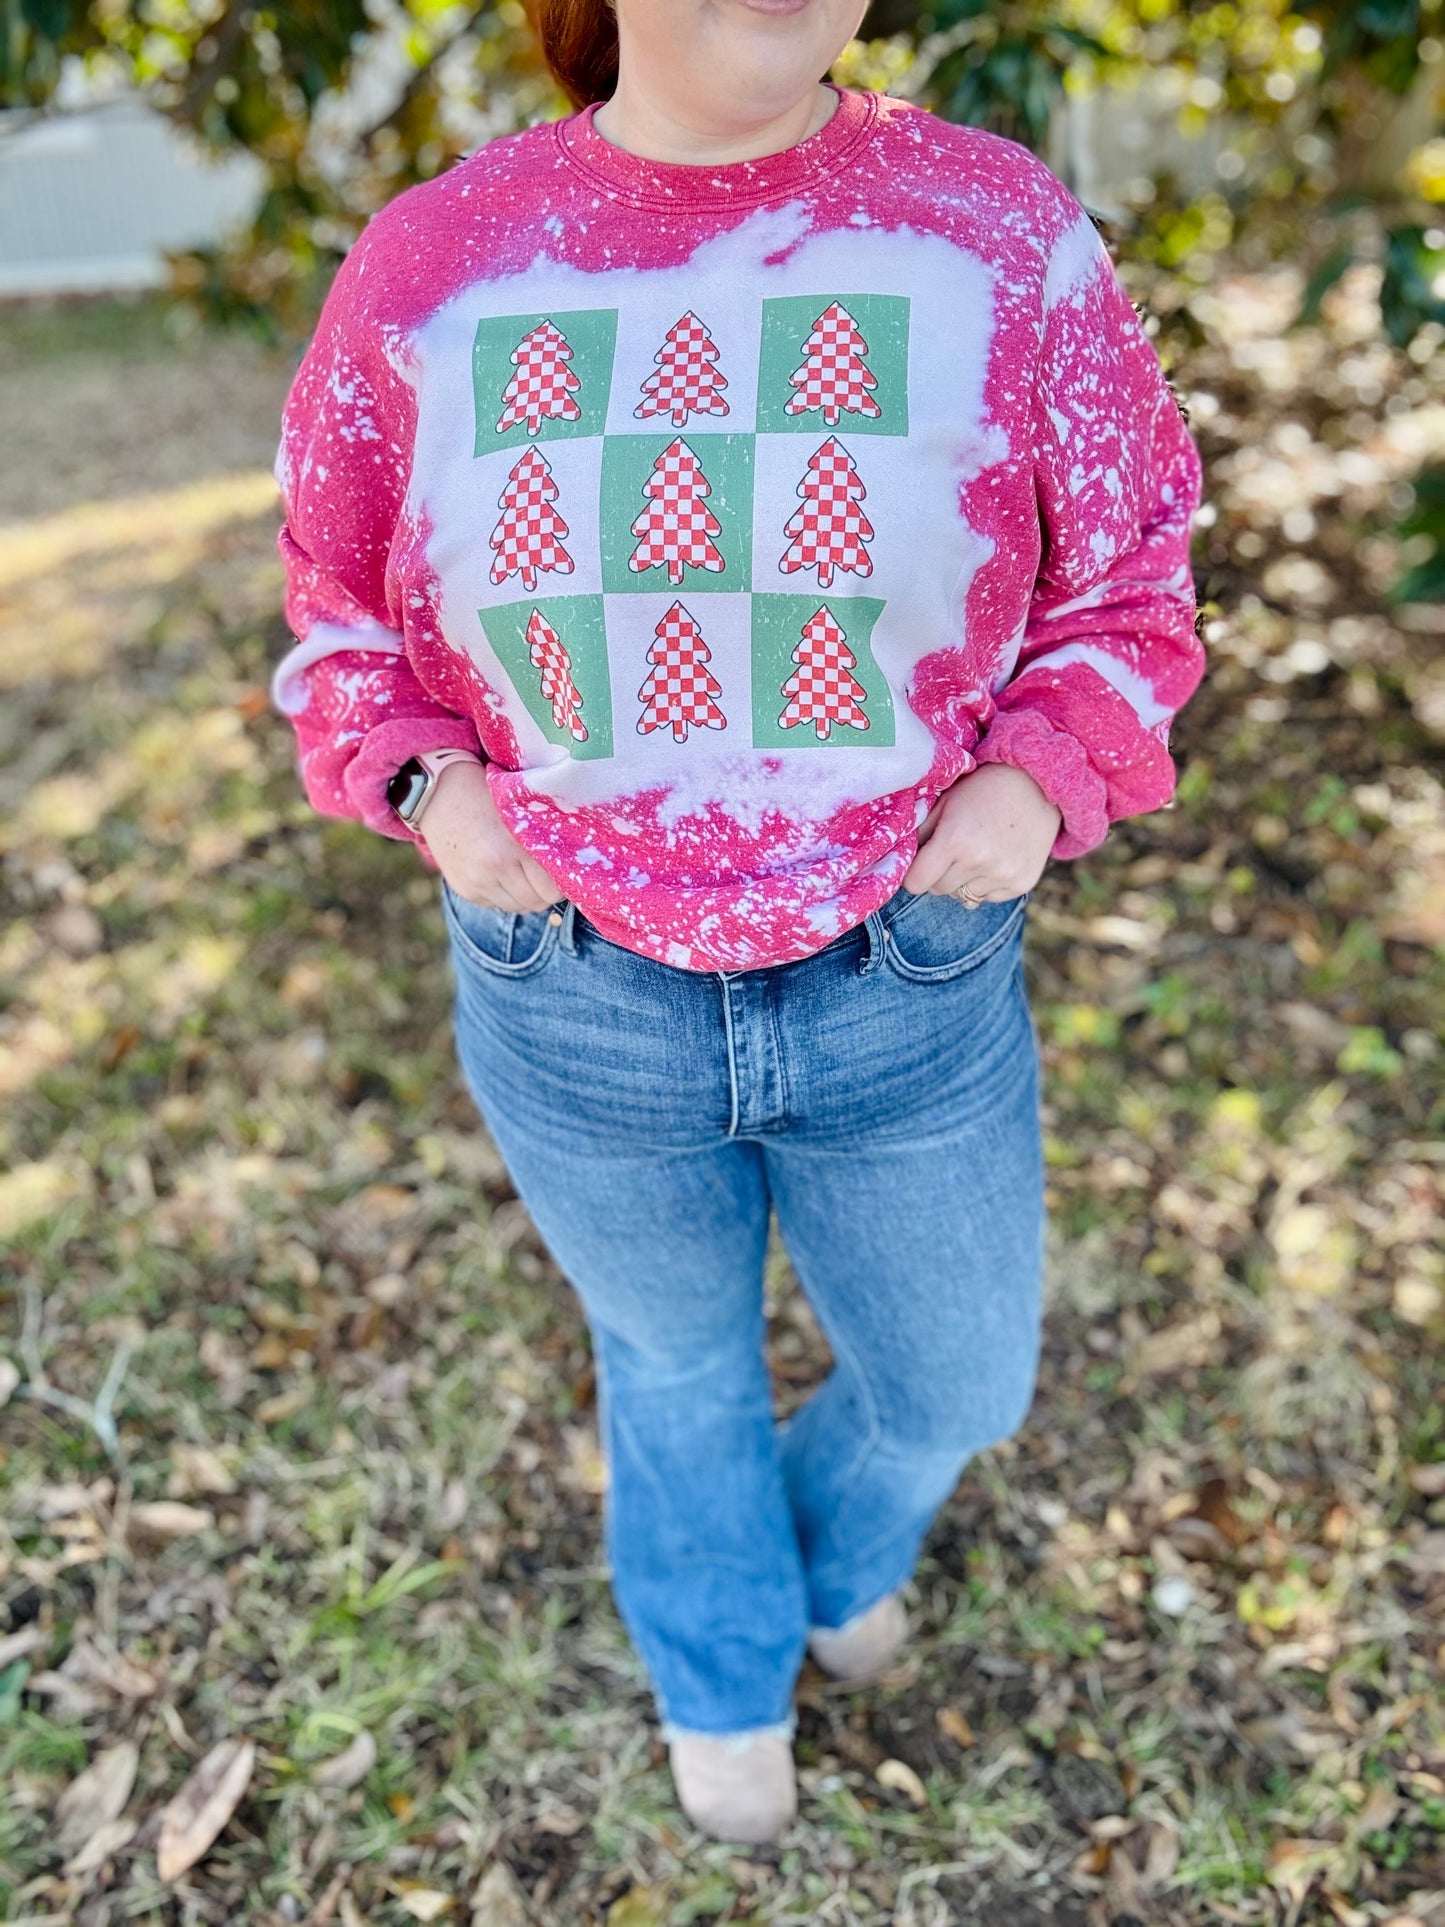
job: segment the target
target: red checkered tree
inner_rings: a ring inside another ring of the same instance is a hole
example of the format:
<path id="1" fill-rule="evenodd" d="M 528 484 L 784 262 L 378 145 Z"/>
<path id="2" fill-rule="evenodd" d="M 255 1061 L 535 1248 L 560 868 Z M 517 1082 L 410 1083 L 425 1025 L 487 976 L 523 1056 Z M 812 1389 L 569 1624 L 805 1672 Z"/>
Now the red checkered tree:
<path id="1" fill-rule="evenodd" d="M 685 427 L 689 413 L 727 415 L 729 406 L 721 392 L 728 384 L 716 365 L 718 352 L 708 329 L 690 310 L 669 328 L 662 347 L 655 355 L 656 371 L 642 383 L 643 399 L 633 412 L 639 419 L 668 414 L 674 427 Z"/>
<path id="2" fill-rule="evenodd" d="M 878 419 L 881 411 L 871 391 L 877 386 L 876 378 L 863 360 L 870 351 L 852 316 L 841 304 L 834 302 L 816 319 L 804 345 L 804 362 L 788 379 L 797 392 L 787 403 L 785 412 L 795 416 L 811 410 L 821 410 L 826 425 L 836 427 L 843 411 Z"/>
<path id="3" fill-rule="evenodd" d="M 529 332 L 509 357 L 517 370 L 507 384 L 496 432 L 500 434 L 525 421 L 529 436 L 536 436 L 544 419 L 579 420 L 581 411 L 575 396 L 581 382 L 569 366 L 573 350 L 552 321 L 544 320 Z"/>
<path id="4" fill-rule="evenodd" d="M 833 724 L 864 731 L 870 726 L 861 706 L 867 699 L 867 692 L 851 673 L 857 661 L 847 646 L 845 634 L 826 605 L 819 608 L 803 627 L 800 641 L 791 654 L 798 667 L 783 685 L 783 694 L 790 698 L 778 721 L 784 730 L 811 721 L 820 740 L 828 739 Z"/>
<path id="5" fill-rule="evenodd" d="M 816 566 L 820 588 L 830 587 L 835 568 L 865 577 L 872 574 L 871 560 L 864 545 L 873 539 L 874 529 L 859 504 L 866 498 L 866 490 L 849 452 L 832 436 L 809 458 L 806 471 L 796 490 L 803 502 L 785 524 L 784 532 L 791 540 L 778 565 L 785 574 Z"/>
<path id="6" fill-rule="evenodd" d="M 713 539 L 722 532 L 720 523 L 705 504 L 711 490 L 697 455 L 685 441 L 676 437 L 657 457 L 643 491 L 650 503 L 631 525 L 631 533 L 641 538 L 627 563 L 632 572 L 641 573 L 652 567 L 666 567 L 669 582 L 676 587 L 682 583 L 684 565 L 710 572 L 722 572 L 725 562 Z"/>
<path id="7" fill-rule="evenodd" d="M 570 529 L 554 506 L 558 491 L 548 463 L 538 448 L 529 446 L 512 469 L 499 504 L 503 512 L 490 538 L 490 546 L 497 552 L 490 570 L 491 581 L 499 585 L 509 576 L 518 573 L 527 592 L 535 591 L 538 572 L 572 573 L 575 562 L 562 544 Z"/>
<path id="8" fill-rule="evenodd" d="M 529 619 L 526 635 L 531 663 L 540 671 L 541 695 L 551 704 L 554 726 L 566 730 L 575 741 L 587 741 L 588 732 L 579 715 L 582 699 L 573 680 L 570 654 L 555 630 L 539 610 L 534 609 Z"/>
<path id="9" fill-rule="evenodd" d="M 726 728 L 726 718 L 716 702 L 722 687 L 706 666 L 712 657 L 695 619 L 680 602 L 674 602 L 658 623 L 647 655 L 653 666 L 638 695 L 645 707 L 637 725 L 638 733 L 649 734 L 667 724 L 676 742 L 686 741 L 690 727 Z"/>

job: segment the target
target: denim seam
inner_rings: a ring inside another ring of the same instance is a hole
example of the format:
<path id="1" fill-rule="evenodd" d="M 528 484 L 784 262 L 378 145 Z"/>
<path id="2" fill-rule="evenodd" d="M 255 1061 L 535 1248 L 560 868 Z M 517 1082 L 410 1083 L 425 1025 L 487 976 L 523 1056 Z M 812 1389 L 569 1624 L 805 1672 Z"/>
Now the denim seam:
<path id="1" fill-rule="evenodd" d="M 775 978 L 770 985 L 769 1006 L 769 1020 L 774 1058 L 777 1067 L 778 1087 L 778 1106 L 773 1128 L 783 1130 L 787 1126 L 790 1110 L 790 1099 L 787 1069 L 778 1017 L 777 983 Z"/>
<path id="2" fill-rule="evenodd" d="M 510 953 L 515 938 L 517 913 L 502 913 L 513 919 L 507 936 L 508 959 L 499 959 L 484 951 L 466 931 L 457 912 L 445 893 L 443 899 L 444 920 L 465 957 L 472 961 L 475 967 L 487 974 L 504 980 L 522 978 L 534 974 L 544 966 L 555 944 L 556 930 L 554 926 L 546 926 L 535 951 L 520 963 L 511 960 Z"/>
<path id="3" fill-rule="evenodd" d="M 851 1345 L 844 1342 L 840 1333 L 829 1330 L 815 1304 L 815 1311 L 836 1360 L 845 1365 L 859 1389 L 867 1421 L 867 1430 L 846 1470 L 843 1482 L 852 1480 L 882 1438 L 882 1427 L 872 1387 L 866 1374 L 860 1371 Z M 804 1282 L 805 1295 L 811 1297 Z"/>
<path id="4" fill-rule="evenodd" d="M 735 1038 L 730 995 L 731 987 L 728 977 L 723 973 L 719 973 L 728 1064 L 731 1106 L 727 1137 L 736 1139 L 740 1121 L 740 1104 L 735 1049 Z"/>
<path id="5" fill-rule="evenodd" d="M 904 980 L 922 983 L 952 981 L 982 967 L 1008 943 L 1023 923 L 1025 902 L 1021 901 L 1010 916 L 989 939 L 972 951 L 950 963 L 928 966 L 912 965 L 899 951 L 890 931 L 888 960 L 895 973 Z"/>

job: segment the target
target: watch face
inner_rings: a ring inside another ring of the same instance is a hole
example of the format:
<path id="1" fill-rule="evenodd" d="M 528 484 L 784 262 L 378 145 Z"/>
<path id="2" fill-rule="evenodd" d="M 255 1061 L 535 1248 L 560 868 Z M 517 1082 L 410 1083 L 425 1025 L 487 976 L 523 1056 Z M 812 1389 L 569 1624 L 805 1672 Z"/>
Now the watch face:
<path id="1" fill-rule="evenodd" d="M 431 785 L 431 779 L 420 763 L 413 759 L 403 766 L 387 785 L 387 798 L 405 822 L 409 823 Z"/>

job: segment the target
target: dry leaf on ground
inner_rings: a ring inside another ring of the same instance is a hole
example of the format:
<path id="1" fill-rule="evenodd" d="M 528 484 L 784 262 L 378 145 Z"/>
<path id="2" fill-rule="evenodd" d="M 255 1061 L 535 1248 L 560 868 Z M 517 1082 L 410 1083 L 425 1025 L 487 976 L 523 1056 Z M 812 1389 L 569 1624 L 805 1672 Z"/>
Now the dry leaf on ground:
<path id="1" fill-rule="evenodd" d="M 255 1746 L 251 1741 L 226 1740 L 211 1749 L 173 1797 L 162 1814 L 157 1855 L 158 1870 L 162 1881 L 175 1881 L 207 1852 L 238 1806 L 248 1786 L 255 1764 Z"/>
<path id="2" fill-rule="evenodd" d="M 401 1892 L 398 1897 L 400 1906 L 411 1917 L 423 1923 L 439 1920 L 455 1907 L 455 1896 L 443 1891 L 424 1887 L 415 1887 Z"/>
<path id="3" fill-rule="evenodd" d="M 916 1771 L 904 1762 L 895 1758 L 889 1758 L 882 1761 L 876 1770 L 875 1779 L 885 1788 L 903 1793 L 915 1806 L 922 1807 L 927 1804 L 927 1794 L 925 1786 Z"/>
<path id="4" fill-rule="evenodd" d="M 471 1927 L 528 1927 L 528 1914 L 523 1893 L 509 1867 L 503 1862 L 494 1862 L 485 1872 L 472 1897 Z"/>
<path id="5" fill-rule="evenodd" d="M 311 1772 L 312 1782 L 318 1786 L 336 1789 L 348 1789 L 357 1785 L 370 1771 L 377 1757 L 376 1743 L 370 1732 L 363 1728 L 342 1752 L 316 1765 Z"/>
<path id="6" fill-rule="evenodd" d="M 215 1524 L 215 1515 L 210 1509 L 186 1504 L 176 1500 L 165 1499 L 138 1503 L 131 1508 L 129 1519 L 131 1527 L 138 1532 L 158 1538 L 179 1538 L 210 1530 Z"/>
<path id="7" fill-rule="evenodd" d="M 63 1870 L 69 1878 L 81 1878 L 94 1872 L 131 1841 L 137 1830 L 137 1821 L 129 1819 L 117 1819 L 100 1826 L 81 1847 L 64 1863 Z"/>
<path id="8" fill-rule="evenodd" d="M 62 1792 L 55 1807 L 56 1837 L 61 1851 L 68 1851 L 89 1840 L 98 1830 L 119 1819 L 132 1792 L 140 1755 L 134 1743 L 125 1741 L 101 1752 Z"/>

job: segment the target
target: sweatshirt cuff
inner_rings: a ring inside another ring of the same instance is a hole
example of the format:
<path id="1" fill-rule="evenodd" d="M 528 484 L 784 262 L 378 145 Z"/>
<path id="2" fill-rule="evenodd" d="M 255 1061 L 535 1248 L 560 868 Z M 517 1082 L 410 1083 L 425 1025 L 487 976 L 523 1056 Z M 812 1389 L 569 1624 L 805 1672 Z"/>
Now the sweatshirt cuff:
<path id="1" fill-rule="evenodd" d="M 408 759 L 425 751 L 451 747 L 464 748 L 483 756 L 477 730 L 466 718 L 442 713 L 429 716 L 395 717 L 369 730 L 359 751 L 346 768 L 343 779 L 348 796 L 364 824 L 383 835 L 415 843 L 426 851 L 420 831 L 409 829 L 386 798 L 386 786 Z"/>
<path id="2" fill-rule="evenodd" d="M 1059 811 L 1063 819 L 1050 855 L 1054 860 L 1081 856 L 1104 842 L 1110 825 L 1105 780 L 1096 772 L 1078 739 L 1052 724 L 1034 710 L 998 711 L 974 753 L 977 765 L 996 763 L 1018 768 L 1031 777 Z"/>

